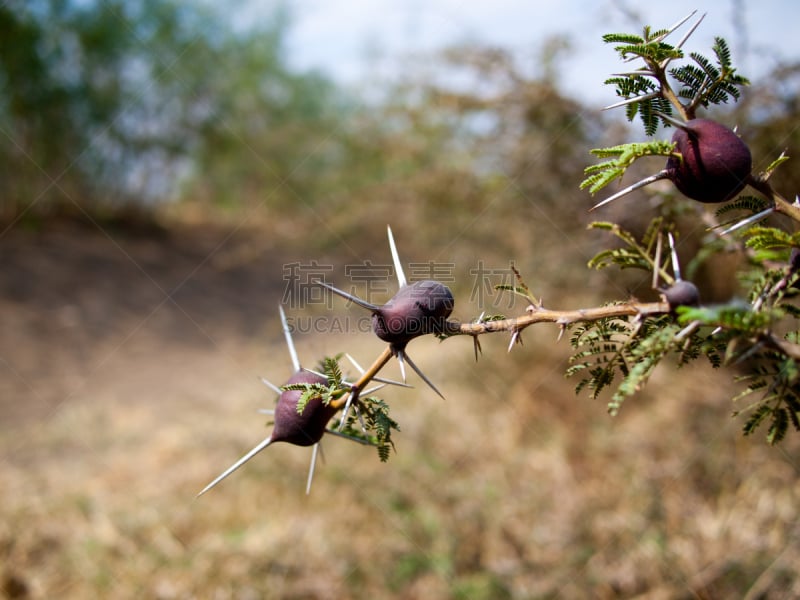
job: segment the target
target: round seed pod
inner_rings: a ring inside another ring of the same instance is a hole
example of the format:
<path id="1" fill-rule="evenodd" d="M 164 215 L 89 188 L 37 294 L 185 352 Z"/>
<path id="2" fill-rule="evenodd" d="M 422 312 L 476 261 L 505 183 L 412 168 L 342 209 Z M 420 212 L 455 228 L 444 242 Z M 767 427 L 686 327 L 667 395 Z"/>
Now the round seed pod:
<path id="1" fill-rule="evenodd" d="M 685 306 L 696 307 L 700 305 L 700 294 L 696 285 L 689 281 L 683 280 L 678 280 L 668 288 L 660 290 L 672 310 L 680 306 Z"/>
<path id="2" fill-rule="evenodd" d="M 338 410 L 323 403 L 320 398 L 314 397 L 307 402 L 301 414 L 297 414 L 297 406 L 303 391 L 299 390 L 286 390 L 281 393 L 275 409 L 273 430 L 270 437 L 272 442 L 277 442 L 281 441 L 300 446 L 310 446 L 318 442 L 323 435 L 328 423 Z M 325 377 L 305 371 L 298 371 L 288 379 L 287 384 L 305 383 L 327 385 L 329 381 Z"/>
<path id="3" fill-rule="evenodd" d="M 665 165 L 668 176 L 682 193 L 690 198 L 703 203 L 717 203 L 730 200 L 744 188 L 752 169 L 752 158 L 749 148 L 732 130 L 721 124 L 709 119 L 694 119 L 677 128 L 672 138 L 681 157 L 670 157 Z"/>
<path id="4" fill-rule="evenodd" d="M 384 305 L 373 311 L 372 324 L 374 333 L 381 339 L 397 347 L 402 347 L 415 337 L 444 330 L 444 322 L 450 315 L 454 306 L 454 298 L 449 288 L 441 283 L 433 280 L 422 280 L 403 287 Z"/>

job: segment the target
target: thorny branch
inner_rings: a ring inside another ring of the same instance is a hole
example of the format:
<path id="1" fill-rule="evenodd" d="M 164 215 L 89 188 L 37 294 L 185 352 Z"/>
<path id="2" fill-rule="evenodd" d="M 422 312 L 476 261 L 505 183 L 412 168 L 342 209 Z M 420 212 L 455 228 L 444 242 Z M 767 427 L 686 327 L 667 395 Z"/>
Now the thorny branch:
<path id="1" fill-rule="evenodd" d="M 631 301 L 624 303 L 592 308 L 562 311 L 546 309 L 539 306 L 529 306 L 525 315 L 501 320 L 481 321 L 469 323 L 461 323 L 454 321 L 445 321 L 444 336 L 469 335 L 475 337 L 482 334 L 508 331 L 517 334 L 525 328 L 536 323 L 547 322 L 556 323 L 563 328 L 573 323 L 581 321 L 591 321 L 614 317 L 649 316 L 667 313 L 670 309 L 669 304 L 665 302 L 642 303 Z M 389 361 L 393 355 L 391 348 L 387 347 L 373 363 L 351 387 L 350 393 L 330 402 L 331 406 L 342 408 L 348 403 L 356 403 L 360 393 Z"/>
<path id="2" fill-rule="evenodd" d="M 670 308 L 666 302 L 640 303 L 632 301 L 624 303 L 592 308 L 562 311 L 547 309 L 531 305 L 527 310 L 527 314 L 509 319 L 463 323 L 448 321 L 446 325 L 446 332 L 447 336 L 462 335 L 470 335 L 474 336 L 482 334 L 503 331 L 517 332 L 532 324 L 543 322 L 555 323 L 563 327 L 579 321 L 592 321 L 612 317 L 647 316 L 669 312 Z"/>

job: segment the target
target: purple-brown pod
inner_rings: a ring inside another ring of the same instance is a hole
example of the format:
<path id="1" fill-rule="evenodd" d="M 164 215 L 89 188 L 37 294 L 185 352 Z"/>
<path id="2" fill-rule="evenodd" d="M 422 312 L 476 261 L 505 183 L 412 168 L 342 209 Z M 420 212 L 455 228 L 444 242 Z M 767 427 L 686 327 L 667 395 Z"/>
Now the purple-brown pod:
<path id="1" fill-rule="evenodd" d="M 660 290 L 669 306 L 672 312 L 679 306 L 698 307 L 700 304 L 700 294 L 696 285 L 689 281 L 683 280 L 678 280 L 669 287 Z"/>
<path id="2" fill-rule="evenodd" d="M 337 411 L 334 407 L 327 405 L 318 397 L 311 398 L 305 405 L 301 413 L 297 411 L 298 402 L 303 394 L 303 390 L 283 390 L 280 395 L 275 409 L 273 430 L 270 437 L 272 443 L 281 441 L 300 446 L 310 446 L 318 442 L 325 432 L 328 423 Z M 299 371 L 290 377 L 285 384 L 321 384 L 327 386 L 328 382 L 327 378 L 317 374 L 305 371 Z"/>
<path id="3" fill-rule="evenodd" d="M 677 128 L 672 139 L 680 156 L 671 156 L 668 160 L 666 166 L 668 177 L 685 196 L 703 203 L 717 203 L 730 200 L 744 188 L 752 169 L 752 157 L 748 147 L 735 132 L 720 123 L 707 119 L 693 119 Z"/>
<path id="4" fill-rule="evenodd" d="M 412 339 L 419 336 L 443 331 L 446 320 L 452 312 L 454 305 L 454 298 L 449 288 L 440 282 L 429 280 L 421 280 L 402 287 L 387 303 L 373 310 L 372 325 L 374 333 L 381 339 L 396 347 L 403 347 Z"/>
<path id="5" fill-rule="evenodd" d="M 676 127 L 672 140 L 675 145 L 675 154 L 670 156 L 662 170 L 626 187 L 593 206 L 590 210 L 594 210 L 645 186 L 664 179 L 671 180 L 681 193 L 689 198 L 704 203 L 718 203 L 730 200 L 743 189 L 748 182 L 752 168 L 752 158 L 749 148 L 732 130 L 717 122 L 707 119 L 694 119 L 687 122 L 680 121 L 666 115 L 660 115 L 662 119 Z M 769 209 L 757 217 L 762 218 L 773 209 Z"/>

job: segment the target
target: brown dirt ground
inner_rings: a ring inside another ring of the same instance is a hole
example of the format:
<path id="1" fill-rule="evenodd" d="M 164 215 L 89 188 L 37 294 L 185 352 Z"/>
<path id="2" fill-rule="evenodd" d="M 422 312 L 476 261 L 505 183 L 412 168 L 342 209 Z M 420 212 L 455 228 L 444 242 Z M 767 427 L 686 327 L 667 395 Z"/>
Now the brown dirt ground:
<path id="1" fill-rule="evenodd" d="M 281 239 L 272 232 L 235 231 L 200 225 L 162 229 L 99 228 L 62 221 L 36 229 L 8 228 L 0 239 L 0 588 L 7 598 L 534 598 L 538 597 L 789 598 L 800 596 L 800 445 L 792 438 L 777 449 L 739 434 L 741 423 L 729 418 L 732 383 L 703 366 L 657 371 L 650 386 L 615 419 L 606 416 L 603 403 L 574 396 L 563 376 L 567 344 L 554 345 L 555 330 L 544 328 L 526 337 L 525 345 L 507 356 L 505 339 L 486 339 L 483 359 L 475 365 L 470 340 L 451 340 L 446 354 L 434 340 L 416 340 L 411 353 L 449 398 L 444 402 L 425 390 L 386 392 L 402 428 L 395 456 L 384 466 L 370 449 L 330 439 L 310 497 L 303 495 L 309 450 L 276 445 L 198 501 L 193 495 L 214 476 L 267 433 L 256 409 L 273 401 L 257 376 L 280 381 L 289 367 L 275 308 L 283 293 Z M 348 350 L 367 363 L 382 347 L 369 336 L 302 336 L 296 341 L 302 359 Z"/>

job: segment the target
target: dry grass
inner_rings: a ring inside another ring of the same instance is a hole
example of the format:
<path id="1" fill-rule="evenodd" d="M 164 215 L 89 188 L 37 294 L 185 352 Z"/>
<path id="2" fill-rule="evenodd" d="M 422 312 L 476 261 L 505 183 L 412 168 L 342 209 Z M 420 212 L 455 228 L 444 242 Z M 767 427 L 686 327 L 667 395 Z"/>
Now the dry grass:
<path id="1" fill-rule="evenodd" d="M 215 324 L 214 315 L 194 311 L 187 295 L 182 307 L 142 302 L 139 313 L 117 314 L 105 336 L 87 336 L 81 302 L 76 301 L 77 322 L 53 325 L 44 314 L 11 300 L 3 302 L 3 320 L 15 336 L 2 338 L 0 456 L 2 589 L 8 598 L 570 598 L 791 598 L 800 596 L 800 453 L 796 435 L 778 448 L 768 448 L 760 437 L 742 439 L 739 422 L 730 419 L 730 378 L 699 365 L 683 371 L 659 369 L 649 387 L 612 420 L 601 402 L 573 396 L 573 382 L 562 379 L 567 343 L 554 344 L 556 330 L 547 326 L 527 333 L 524 346 L 506 355 L 506 338 L 485 338 L 483 359 L 475 365 L 468 339 L 414 341 L 408 351 L 447 395 L 444 402 L 420 384 L 414 391 L 390 390 L 385 393 L 402 428 L 392 460 L 382 465 L 373 450 L 337 439 L 328 440 L 311 496 L 303 494 L 310 450 L 278 444 L 198 501 L 193 495 L 223 468 L 267 433 L 255 409 L 272 401 L 256 376 L 283 379 L 289 365 L 274 312 L 268 309 L 249 333 Z M 310 359 L 347 349 L 365 363 L 382 349 L 378 342 L 367 336 L 299 337 L 300 358 Z M 276 297 L 265 294 L 252 302 L 275 307 Z M 194 336 L 174 327 L 181 319 Z"/>

